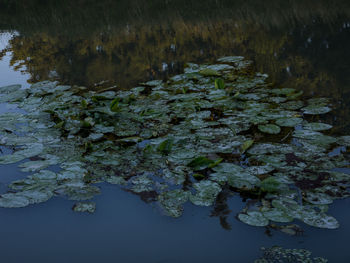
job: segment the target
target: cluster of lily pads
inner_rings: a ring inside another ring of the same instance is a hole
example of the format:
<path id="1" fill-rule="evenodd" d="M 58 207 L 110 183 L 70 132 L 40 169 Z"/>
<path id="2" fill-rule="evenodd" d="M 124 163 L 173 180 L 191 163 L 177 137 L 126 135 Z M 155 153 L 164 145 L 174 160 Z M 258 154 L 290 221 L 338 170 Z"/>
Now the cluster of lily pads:
<path id="1" fill-rule="evenodd" d="M 273 246 L 275 247 L 267 248 L 262 248 L 263 253 L 262 257 L 254 261 L 254 263 L 298 263 L 296 262 L 305 263 L 327 263 L 328 261 L 327 259 L 319 257 L 312 258 L 311 255 L 313 254 L 309 251 L 304 249 L 287 249 L 277 246 Z"/>
<path id="2" fill-rule="evenodd" d="M 278 223 L 289 223 L 296 219 L 315 227 L 334 229 L 339 226 L 337 220 L 326 213 L 328 206 L 335 200 L 349 196 L 350 175 L 336 170 L 349 165 L 342 148 L 350 145 L 350 136 L 333 137 L 328 135 L 331 125 L 319 122 L 312 122 L 310 117 L 328 113 L 331 109 L 330 101 L 325 98 L 314 98 L 302 100 L 302 92 L 289 88 L 278 88 L 266 82 L 267 75 L 253 72 L 251 68 L 251 62 L 239 57 L 223 57 L 215 64 L 207 65 L 187 64 L 183 74 L 177 75 L 166 81 L 157 80 L 146 82 L 130 90 L 113 90 L 93 91 L 77 86 L 62 86 L 55 82 L 42 82 L 34 84 L 28 89 L 23 89 L 18 85 L 0 87 L 0 102 L 13 103 L 22 111 L 0 114 L 0 144 L 4 152 L 0 157 L 0 164 L 19 163 L 20 170 L 30 173 L 25 179 L 14 181 L 9 186 L 9 192 L 1 194 L 0 207 L 22 207 L 46 201 L 55 196 L 64 196 L 71 200 L 82 201 L 89 200 L 101 192 L 98 183 L 105 182 L 118 185 L 159 204 L 168 216 L 179 217 L 183 212 L 183 206 L 187 201 L 199 206 L 212 206 L 220 192 L 225 189 L 248 196 L 256 201 L 238 214 L 240 221 L 253 226 L 266 226 Z M 92 201 L 75 204 L 74 210 L 93 212 L 96 206 Z"/>

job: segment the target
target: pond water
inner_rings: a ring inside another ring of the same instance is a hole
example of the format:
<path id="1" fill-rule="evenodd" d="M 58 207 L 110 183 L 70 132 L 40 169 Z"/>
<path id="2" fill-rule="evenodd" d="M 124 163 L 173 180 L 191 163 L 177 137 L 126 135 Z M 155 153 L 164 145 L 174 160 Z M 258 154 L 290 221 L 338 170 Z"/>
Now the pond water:
<path id="1" fill-rule="evenodd" d="M 242 56 L 253 61 L 254 70 L 270 75 L 269 81 L 280 87 L 292 88 L 304 91 L 305 99 L 320 96 L 331 98 L 334 110 L 322 117 L 314 117 L 313 121 L 321 120 L 334 126 L 332 135 L 350 135 L 350 4 L 346 1 L 287 1 L 283 4 L 278 1 L 214 1 L 178 1 L 147 1 L 136 1 L 100 1 L 93 3 L 85 0 L 75 6 L 67 1 L 33 1 L 29 3 L 22 1 L 0 3 L 0 86 L 19 84 L 26 88 L 37 82 L 47 80 L 57 81 L 62 84 L 84 86 L 92 90 L 104 89 L 115 85 L 117 90 L 128 90 L 142 82 L 157 79 L 165 80 L 184 71 L 185 63 L 214 63 L 219 57 L 231 55 Z M 312 251 L 314 256 L 321 256 L 332 262 L 350 262 L 350 252 L 347 245 L 350 234 L 350 199 L 338 200 L 330 206 L 328 213 L 339 220 L 340 228 L 334 230 L 313 228 L 297 221 L 304 231 L 294 236 L 247 225 L 238 220 L 236 216 L 247 203 L 237 194 L 222 203 L 228 205 L 220 208 L 200 207 L 187 203 L 182 216 L 176 219 L 165 216 L 158 206 L 116 186 L 101 184 L 101 194 L 93 199 L 97 206 L 95 214 L 74 213 L 71 209 L 75 202 L 56 197 L 47 202 L 18 209 L 0 208 L 1 226 L 0 254 L 3 262 L 205 262 L 252 262 L 261 256 L 260 247 L 281 246 L 287 248 L 302 248 Z M 27 176 L 13 164 L 1 166 L 0 189 L 3 194 L 10 182 Z M 16 108 L 0 103 L 0 112 L 17 112 Z"/>

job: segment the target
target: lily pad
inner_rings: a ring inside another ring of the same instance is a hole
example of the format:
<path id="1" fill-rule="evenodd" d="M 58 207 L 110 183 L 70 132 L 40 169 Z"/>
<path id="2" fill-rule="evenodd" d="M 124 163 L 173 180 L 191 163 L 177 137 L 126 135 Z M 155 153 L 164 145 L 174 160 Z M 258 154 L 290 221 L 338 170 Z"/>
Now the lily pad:
<path id="1" fill-rule="evenodd" d="M 321 131 L 328 130 L 332 128 L 332 125 L 327 124 L 323 123 L 306 123 L 308 124 L 304 124 L 303 127 L 304 129 L 316 131 Z"/>
<path id="2" fill-rule="evenodd" d="M 281 118 L 276 120 L 276 124 L 279 126 L 286 127 L 294 127 L 302 123 L 303 121 L 303 119 L 299 118 Z"/>
<path id="3" fill-rule="evenodd" d="M 30 203 L 28 199 L 28 198 L 25 197 L 16 193 L 9 193 L 1 195 L 0 202 L 0 207 L 9 208 L 16 208 L 28 206 Z"/>
<path id="4" fill-rule="evenodd" d="M 86 202 L 84 203 L 78 203 L 73 206 L 73 208 L 72 208 L 74 212 L 83 212 L 94 213 L 96 209 L 96 204 L 93 202 Z"/>
<path id="5" fill-rule="evenodd" d="M 276 134 L 280 133 L 281 129 L 277 125 L 271 124 L 267 124 L 265 125 L 259 125 L 258 128 L 260 131 L 265 133 L 272 134 Z"/>
<path id="6" fill-rule="evenodd" d="M 275 208 L 273 208 L 271 209 L 263 212 L 263 216 L 268 219 L 275 222 L 286 223 L 291 222 L 293 221 L 293 217 L 290 216 L 286 213 L 285 212 Z"/>
<path id="7" fill-rule="evenodd" d="M 193 188 L 197 191 L 195 195 L 190 194 L 190 200 L 193 204 L 203 206 L 209 206 L 213 204 L 217 196 L 221 190 L 221 187 L 216 183 L 211 181 L 205 180 L 202 181 L 194 184 Z"/>
<path id="8" fill-rule="evenodd" d="M 248 211 L 247 214 L 239 214 L 238 217 L 242 222 L 247 224 L 253 226 L 261 227 L 266 226 L 269 224 L 269 220 L 260 212 L 256 211 Z"/>
<path id="9" fill-rule="evenodd" d="M 175 190 L 164 192 L 158 196 L 158 200 L 169 216 L 174 217 L 176 218 L 181 216 L 183 212 L 183 204 L 187 202 L 189 196 L 188 192 L 184 191 L 180 189 L 176 189 L 178 190 Z"/>

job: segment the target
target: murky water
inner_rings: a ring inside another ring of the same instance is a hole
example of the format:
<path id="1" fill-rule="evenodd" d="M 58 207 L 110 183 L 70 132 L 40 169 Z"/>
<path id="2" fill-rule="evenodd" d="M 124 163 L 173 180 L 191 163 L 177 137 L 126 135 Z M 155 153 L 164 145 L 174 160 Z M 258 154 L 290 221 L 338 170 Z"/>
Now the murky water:
<path id="1" fill-rule="evenodd" d="M 92 6 L 73 6 L 68 3 L 56 5 L 50 3 L 38 5 L 34 3 L 1 4 L 0 35 L 0 86 L 19 83 L 26 87 L 35 82 L 48 79 L 66 84 L 87 86 L 92 89 L 115 85 L 122 89 L 127 89 L 142 81 L 161 78 L 165 79 L 174 74 L 181 72 L 185 62 L 211 62 L 222 55 L 241 55 L 253 60 L 256 70 L 269 74 L 271 81 L 285 87 L 291 87 L 303 90 L 307 97 L 324 96 L 333 98 L 335 111 L 325 117 L 327 122 L 337 127 L 336 134 L 350 134 L 350 50 L 350 7 L 348 1 L 310 1 L 307 5 L 301 1 L 290 1 L 283 5 L 275 1 L 263 4 L 259 1 L 216 1 L 216 5 L 191 1 L 176 5 L 170 1 L 167 5 L 154 0 L 151 4 L 145 4 L 140 1 L 123 1 L 118 4 L 102 1 Z M 305 248 L 313 251 L 313 255 L 326 257 L 332 262 L 350 262 L 350 256 L 347 243 L 350 232 L 349 200 L 337 201 L 328 212 L 339 220 L 341 228 L 337 230 L 322 230 L 305 227 L 305 234 L 291 237 L 274 231 L 270 237 L 262 228 L 255 228 L 243 224 L 234 217 L 244 206 L 237 195 L 228 201 L 230 212 L 224 216 L 212 216 L 211 208 L 201 208 L 189 205 L 180 219 L 172 219 L 161 215 L 158 208 L 144 202 L 138 197 L 112 186 L 104 185 L 102 189 L 102 195 L 96 198 L 98 209 L 94 215 L 78 215 L 66 208 L 74 204 L 57 198 L 45 203 L 17 210 L 0 209 L 2 221 L 0 228 L 0 257 L 3 262 L 235 262 L 251 262 L 260 255 L 259 247 L 277 245 L 293 248 Z M 13 166 L 3 166 L 0 175 L 1 189 L 9 182 L 25 176 Z M 0 105 L 0 111 L 10 110 L 4 105 Z"/>

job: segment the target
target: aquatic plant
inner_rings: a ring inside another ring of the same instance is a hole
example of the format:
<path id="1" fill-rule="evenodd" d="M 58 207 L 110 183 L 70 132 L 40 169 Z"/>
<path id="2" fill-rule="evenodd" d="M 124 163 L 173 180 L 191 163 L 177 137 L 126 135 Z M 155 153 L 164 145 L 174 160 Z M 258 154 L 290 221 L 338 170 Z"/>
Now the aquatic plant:
<path id="1" fill-rule="evenodd" d="M 14 103 L 22 111 L 0 114 L 0 144 L 7 149 L 0 157 L 0 164 L 18 163 L 22 171 L 32 173 L 24 179 L 12 182 L 9 186 L 9 192 L 1 194 L 0 207 L 22 207 L 46 201 L 55 196 L 64 196 L 71 200 L 81 201 L 93 199 L 100 191 L 98 184 L 102 182 L 119 185 L 123 188 L 140 195 L 147 195 L 161 206 L 166 214 L 173 217 L 181 217 L 186 201 L 201 206 L 212 206 L 223 189 L 227 188 L 233 193 L 247 194 L 257 202 L 252 206 L 248 206 L 236 216 L 244 223 L 254 226 L 268 226 L 277 223 L 289 223 L 296 219 L 315 227 L 334 229 L 340 226 L 337 220 L 326 212 L 328 207 L 334 200 L 347 197 L 350 175 L 336 170 L 349 164 L 345 154 L 341 149 L 350 145 L 350 136 L 334 137 L 326 134 L 333 126 L 323 123 L 308 122 L 306 116 L 326 114 L 331 110 L 330 100 L 323 98 L 302 99 L 302 93 L 295 89 L 274 87 L 266 81 L 268 75 L 252 72 L 251 62 L 239 57 L 225 57 L 218 60 L 218 64 L 208 65 L 188 63 L 183 74 L 174 76 L 166 82 L 159 80 L 149 81 L 127 91 L 90 91 L 80 86 L 63 86 L 50 81 L 36 83 L 29 89 L 22 89 L 17 85 L 0 88 L 0 102 Z M 94 203 L 79 203 L 74 206 L 75 211 L 93 212 L 96 208 Z M 53 165 L 61 169 L 52 170 Z"/>

